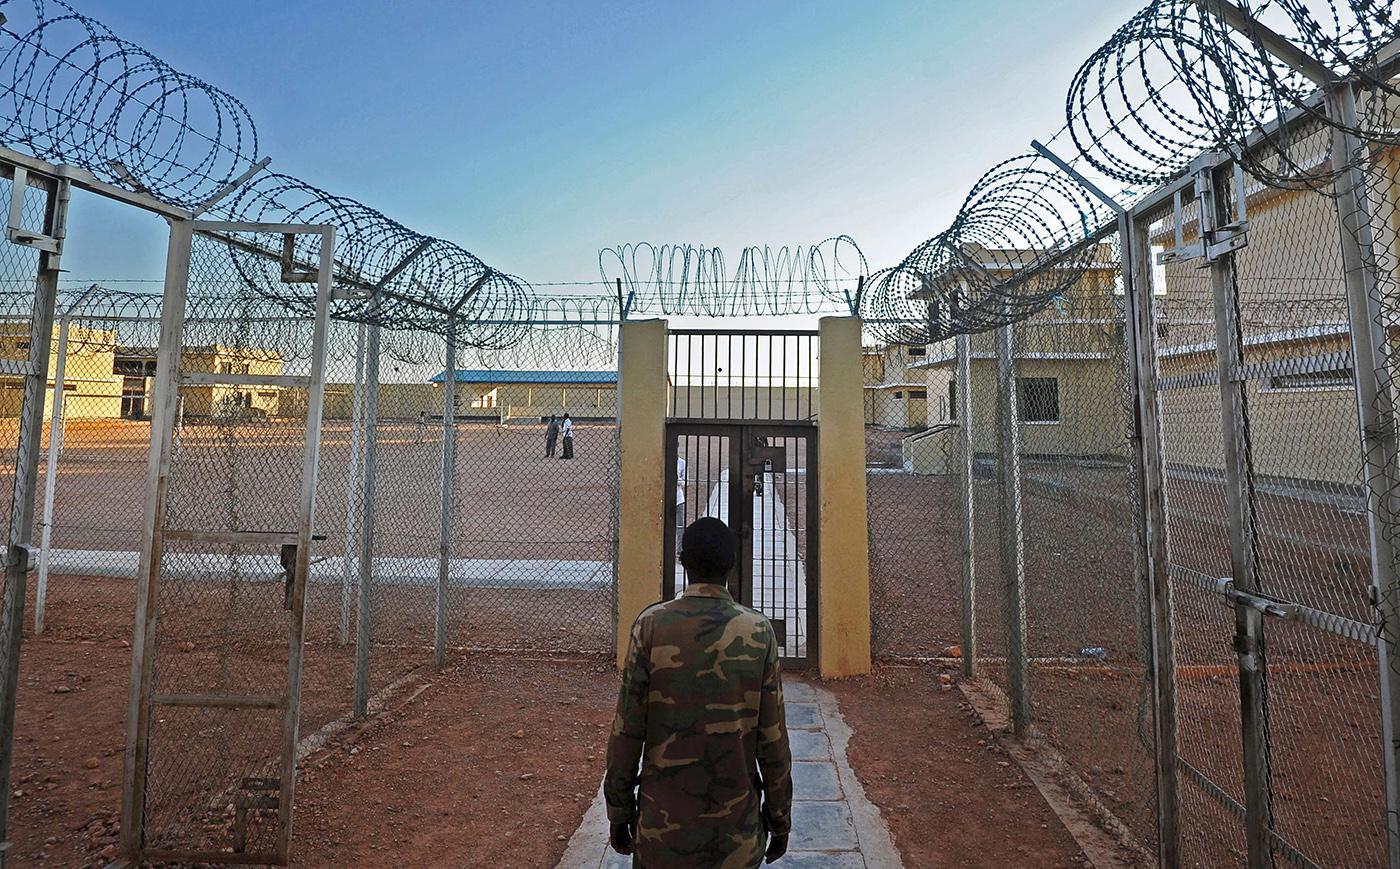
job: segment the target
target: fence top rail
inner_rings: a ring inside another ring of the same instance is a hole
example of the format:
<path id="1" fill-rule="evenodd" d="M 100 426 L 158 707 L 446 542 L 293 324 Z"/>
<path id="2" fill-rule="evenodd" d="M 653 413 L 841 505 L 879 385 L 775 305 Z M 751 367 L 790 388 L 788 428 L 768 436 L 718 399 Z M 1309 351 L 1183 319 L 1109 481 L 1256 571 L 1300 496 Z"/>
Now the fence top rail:
<path id="1" fill-rule="evenodd" d="M 767 330 L 747 330 L 712 328 L 702 328 L 698 329 L 669 329 L 670 335 L 690 336 L 735 336 L 746 337 L 750 336 L 763 337 L 816 337 L 820 333 L 816 330 L 783 329 Z"/>

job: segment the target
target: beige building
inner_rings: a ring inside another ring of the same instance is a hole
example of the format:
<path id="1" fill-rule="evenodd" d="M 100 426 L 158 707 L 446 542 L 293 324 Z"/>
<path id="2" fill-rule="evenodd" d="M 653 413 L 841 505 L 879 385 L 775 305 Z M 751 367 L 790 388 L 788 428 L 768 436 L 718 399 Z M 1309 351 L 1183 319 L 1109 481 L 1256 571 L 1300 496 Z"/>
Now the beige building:
<path id="1" fill-rule="evenodd" d="M 890 429 L 924 429 L 930 417 L 929 394 L 923 375 L 913 369 L 927 358 L 929 348 L 922 346 L 886 345 L 881 347 L 867 348 L 862 351 L 865 380 L 865 424 Z"/>
<path id="2" fill-rule="evenodd" d="M 70 418 L 116 418 L 120 416 L 122 400 L 122 378 L 114 373 L 116 346 L 114 332 L 70 326 L 69 350 L 64 381 L 64 414 Z M 0 322 L 0 360 L 25 361 L 29 357 L 31 330 L 29 322 Z M 23 399 L 23 381 L 18 374 L 0 374 L 0 417 L 15 418 L 19 416 Z M 59 326 L 54 326 L 48 369 L 51 375 L 46 389 L 44 414 L 46 418 L 52 415 L 53 391 L 58 349 Z"/>
<path id="3" fill-rule="evenodd" d="M 1298 483 L 1357 487 L 1361 465 L 1360 440 L 1350 360 L 1350 344 L 1336 210 L 1330 198 L 1309 192 L 1279 190 L 1255 184 L 1248 192 L 1248 245 L 1236 254 L 1235 280 L 1240 301 L 1240 337 L 1244 364 L 1258 368 L 1245 379 L 1254 471 L 1262 477 Z M 1208 273 L 1197 261 L 1169 261 L 1158 275 L 1161 395 L 1168 467 L 1217 473 L 1224 469 L 1212 294 Z M 1152 227 L 1152 242 L 1159 250 L 1174 247 L 1178 240 L 1169 216 Z M 1182 240 L 1189 244 L 1197 238 L 1198 228 L 1192 219 L 1182 224 Z"/>
<path id="4" fill-rule="evenodd" d="M 567 414 L 576 419 L 613 419 L 617 415 L 617 371 L 479 370 L 464 370 L 456 371 L 456 413 L 458 417 L 477 417 L 510 420 L 536 420 L 553 415 Z M 434 407 L 441 414 L 446 371 L 433 377 L 428 388 L 435 392 Z"/>
<path id="5" fill-rule="evenodd" d="M 1081 279 L 1042 311 L 1014 326 L 1014 353 L 1017 366 L 1022 452 L 1026 456 L 1093 458 L 1123 455 L 1127 428 L 1123 326 L 1117 263 L 1104 245 Z M 957 460 L 956 340 L 949 339 L 925 346 L 879 348 L 882 360 L 872 369 L 881 373 L 881 381 L 867 388 L 868 417 L 876 425 L 897 425 L 902 418 L 916 431 L 903 440 L 904 463 L 915 473 L 948 474 Z M 971 336 L 972 441 L 975 452 L 989 455 L 996 450 L 997 369 L 994 332 Z M 994 274 L 1009 258 L 1003 251 L 978 267 Z"/>

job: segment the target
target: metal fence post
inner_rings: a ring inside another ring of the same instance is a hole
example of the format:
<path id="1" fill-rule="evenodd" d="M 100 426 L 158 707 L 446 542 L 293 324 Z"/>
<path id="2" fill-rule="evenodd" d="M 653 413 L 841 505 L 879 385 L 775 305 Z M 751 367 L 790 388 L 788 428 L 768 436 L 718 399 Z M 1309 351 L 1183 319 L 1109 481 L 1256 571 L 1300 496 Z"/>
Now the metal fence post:
<path id="1" fill-rule="evenodd" d="M 1367 201 L 1365 171 L 1359 162 L 1364 146 L 1349 130 L 1357 127 L 1356 95 L 1350 82 L 1328 89 L 1328 112 L 1344 126 L 1332 129 L 1332 165 L 1345 158 L 1346 164 L 1334 182 L 1335 201 L 1341 225 L 1341 247 L 1368 509 L 1367 514 L 1373 584 L 1381 629 L 1377 647 L 1380 685 L 1383 762 L 1385 777 L 1388 866 L 1400 868 L 1400 736 L 1396 732 L 1400 714 L 1400 584 L 1396 569 L 1397 498 L 1400 494 L 1400 452 L 1397 448 L 1395 399 L 1389 377 L 1389 344 L 1378 286 L 1372 224 Z"/>
<path id="2" fill-rule="evenodd" d="M 45 464 L 45 483 L 42 514 L 40 522 L 41 534 L 35 598 L 34 634 L 42 634 L 45 626 L 45 614 L 57 470 L 63 443 L 64 413 L 64 392 L 70 323 L 70 318 L 66 313 L 61 319 L 53 380 L 53 391 L 48 448 Z"/>
<path id="3" fill-rule="evenodd" d="M 72 312 L 90 297 L 100 286 L 93 284 L 69 306 L 61 317 L 53 380 L 49 444 L 45 464 L 45 485 L 41 523 L 41 536 L 36 584 L 34 624 L 34 634 L 42 634 L 44 630 L 48 575 L 51 555 L 50 551 L 58 464 L 61 456 L 65 434 L 65 380 Z"/>
<path id="4" fill-rule="evenodd" d="M 362 322 L 357 326 L 354 377 L 351 414 L 350 450 L 347 478 L 345 517 L 345 547 L 341 594 L 340 644 L 344 645 L 349 643 L 349 629 L 354 600 L 352 589 L 356 547 L 356 518 L 361 509 L 359 498 L 361 493 L 363 410 L 366 334 L 367 325 Z"/>
<path id="5" fill-rule="evenodd" d="M 457 367 L 456 322 L 450 319 L 446 331 L 445 350 L 442 477 L 441 482 L 441 527 L 436 606 L 434 657 L 435 667 L 440 669 L 444 665 L 446 648 L 448 587 L 452 535 L 454 520 L 454 502 L 456 455 L 456 395 L 455 391 Z"/>
<path id="6" fill-rule="evenodd" d="M 962 675 L 966 679 L 975 679 L 977 646 L 976 625 L 975 519 L 973 417 L 971 365 L 971 341 L 967 333 L 956 336 L 956 413 L 959 426 L 960 467 L 963 479 L 960 495 L 962 511 L 961 606 Z"/>
<path id="7" fill-rule="evenodd" d="M 1180 866 L 1179 805 L 1177 767 L 1177 715 L 1172 625 L 1172 598 L 1170 582 L 1164 448 L 1157 378 L 1156 332 L 1149 237 L 1145 226 L 1139 226 L 1132 214 L 1120 215 L 1120 236 L 1127 324 L 1125 329 L 1134 417 L 1132 430 L 1140 501 L 1138 525 L 1139 567 L 1147 608 L 1141 630 L 1145 631 L 1148 671 L 1153 693 L 1154 744 L 1159 866 L 1168 867 Z"/>
<path id="8" fill-rule="evenodd" d="M 1007 667 L 1013 731 L 1018 738 L 1025 736 L 1031 719 L 1024 591 L 1024 557 L 1022 531 L 1022 507 L 1020 473 L 1020 445 L 1018 388 L 1013 345 L 1013 327 L 1008 324 L 997 331 L 998 396 L 998 431 L 999 451 L 998 474 L 1001 521 L 1001 556 L 1005 587 L 1005 618 L 1007 637 Z"/>
<path id="9" fill-rule="evenodd" d="M 1233 251 L 1217 254 L 1209 264 L 1214 307 L 1215 349 L 1220 394 L 1231 567 L 1234 587 L 1243 592 L 1257 593 L 1253 479 L 1248 429 L 1245 382 L 1237 372 L 1243 363 Z M 1250 867 L 1272 866 L 1270 835 L 1272 828 L 1267 711 L 1266 662 L 1262 612 L 1238 602 L 1235 606 L 1235 647 L 1239 665 L 1247 839 Z M 1220 192 L 1228 187 L 1232 164 L 1222 162 L 1200 174 L 1199 190 L 1202 237 L 1228 222 L 1228 206 Z"/>
<path id="10" fill-rule="evenodd" d="M 5 582 L 0 620 L 0 728 L 0 868 L 6 864 L 16 708 L 24 611 L 34 513 L 33 496 L 37 481 L 44 411 L 60 261 L 70 189 L 68 180 L 55 180 L 46 185 L 47 201 L 44 234 L 59 241 L 58 251 L 39 253 L 27 370 L 23 382 L 23 393 L 12 494 L 9 534 L 4 559 Z M 27 185 L 24 174 L 16 170 L 13 184 Z M 12 194 L 23 198 L 27 189 Z"/>
<path id="11" fill-rule="evenodd" d="M 373 574 L 376 486 L 377 433 L 379 394 L 381 327 L 377 322 L 370 326 L 366 360 L 366 382 L 362 500 L 358 597 L 354 713 L 357 718 L 364 718 L 368 708 L 372 603 L 371 586 Z"/>
<path id="12" fill-rule="evenodd" d="M 148 740 L 151 705 L 148 701 L 154 679 L 155 628 L 159 601 L 161 543 L 156 532 L 162 521 L 175 436 L 186 303 L 192 252 L 192 226 L 190 220 L 172 219 L 166 265 L 151 419 L 140 562 L 136 583 L 136 603 L 132 650 L 123 797 L 121 813 L 121 854 L 130 858 L 140 849 L 144 836 Z"/>

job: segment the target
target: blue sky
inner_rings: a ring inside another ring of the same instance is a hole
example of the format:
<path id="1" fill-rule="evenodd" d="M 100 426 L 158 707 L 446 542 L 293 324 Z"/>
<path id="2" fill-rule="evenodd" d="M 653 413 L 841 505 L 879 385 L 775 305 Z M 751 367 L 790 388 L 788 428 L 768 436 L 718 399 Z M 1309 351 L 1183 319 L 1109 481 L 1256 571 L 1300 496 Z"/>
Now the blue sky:
<path id="1" fill-rule="evenodd" d="M 77 7 L 176 66 L 234 93 L 249 106 L 274 169 L 363 201 L 415 229 L 452 239 L 495 266 L 536 281 L 597 280 L 597 249 L 629 241 L 702 243 L 736 249 L 747 244 L 809 244 L 842 232 L 856 237 L 874 267 L 886 266 L 947 224 L 966 190 L 985 169 L 1059 129 L 1067 84 L 1080 62 L 1139 7 L 1139 0 L 926 0 L 922 2 L 481 2 L 329 0 L 76 0 Z M 163 253 L 161 224 L 85 199 L 74 206 L 67 266 L 73 279 L 159 277 Z"/>

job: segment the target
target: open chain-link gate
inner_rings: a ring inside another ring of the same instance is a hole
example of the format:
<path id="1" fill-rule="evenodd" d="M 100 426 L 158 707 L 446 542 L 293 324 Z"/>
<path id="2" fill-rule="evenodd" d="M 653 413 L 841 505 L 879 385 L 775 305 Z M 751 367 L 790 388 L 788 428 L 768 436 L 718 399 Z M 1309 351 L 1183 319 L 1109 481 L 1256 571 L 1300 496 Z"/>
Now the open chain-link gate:
<path id="1" fill-rule="evenodd" d="M 138 861 L 193 861 L 285 864 L 288 860 L 298 740 L 305 598 L 311 555 L 335 232 L 331 226 L 174 220 L 171 225 L 146 502 L 146 528 L 138 584 L 122 851 Z M 315 284 L 315 316 L 309 367 L 304 374 L 287 374 L 222 348 L 196 345 L 186 339 L 184 305 L 195 236 L 203 243 L 236 245 L 263 253 L 285 283 Z M 183 416 L 197 407 L 213 424 L 186 426 Z M 279 413 L 270 416 L 260 405 L 276 401 Z"/>

